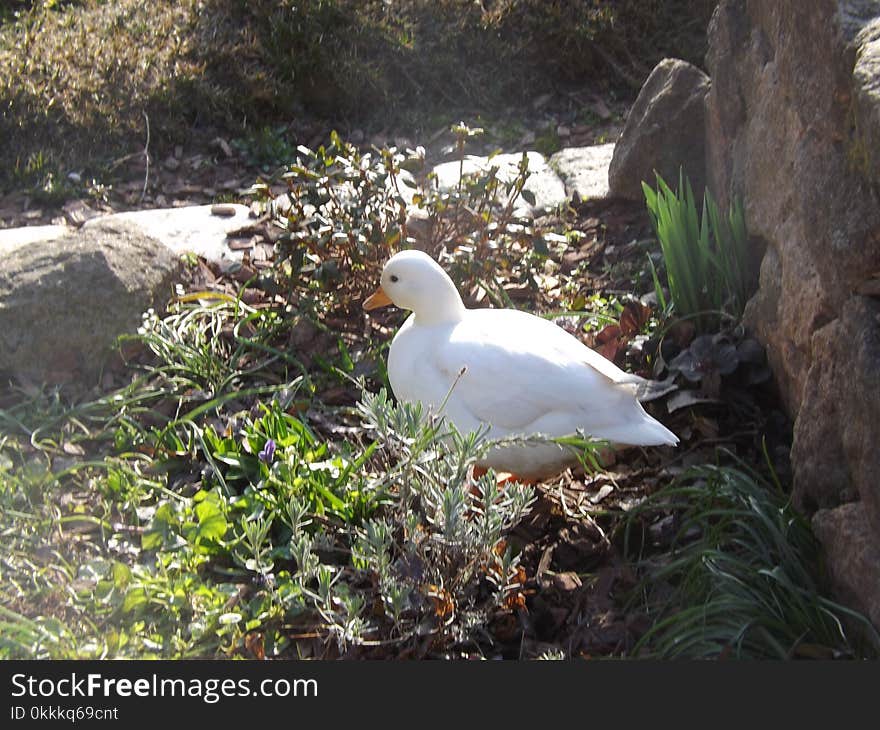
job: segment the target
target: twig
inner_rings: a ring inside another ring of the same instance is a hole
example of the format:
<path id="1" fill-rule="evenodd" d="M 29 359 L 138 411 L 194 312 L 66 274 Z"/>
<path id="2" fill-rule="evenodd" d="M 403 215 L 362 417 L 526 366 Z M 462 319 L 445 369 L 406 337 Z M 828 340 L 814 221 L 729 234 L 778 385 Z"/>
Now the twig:
<path id="1" fill-rule="evenodd" d="M 143 153 L 145 161 L 145 177 L 142 192 L 139 200 L 139 204 L 142 203 L 145 197 L 148 185 L 150 166 L 149 143 L 150 145 L 150 127 L 148 115 L 144 111 L 143 113 L 146 124 L 146 138 Z"/>

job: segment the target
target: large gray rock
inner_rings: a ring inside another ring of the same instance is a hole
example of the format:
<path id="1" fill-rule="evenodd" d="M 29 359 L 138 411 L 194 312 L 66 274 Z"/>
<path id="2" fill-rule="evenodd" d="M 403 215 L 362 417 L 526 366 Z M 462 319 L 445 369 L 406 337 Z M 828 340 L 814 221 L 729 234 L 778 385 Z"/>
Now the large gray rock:
<path id="1" fill-rule="evenodd" d="M 160 241 L 173 252 L 178 254 L 193 253 L 216 265 L 223 271 L 234 269 L 243 261 L 244 248 L 230 248 L 230 236 L 241 230 L 246 230 L 254 221 L 247 206 L 239 204 L 221 204 L 129 211 L 91 218 L 84 223 L 83 229 L 120 222 L 139 231 L 144 235 Z M 23 246 L 56 239 L 69 233 L 71 229 L 65 225 L 45 225 L 0 230 L 0 256 L 7 256 Z"/>
<path id="2" fill-rule="evenodd" d="M 792 456 L 795 502 L 809 514 L 820 508 L 830 511 L 814 520 L 824 543 L 835 556 L 837 576 L 847 554 L 878 555 L 880 542 L 880 305 L 865 295 L 878 294 L 874 274 L 880 271 L 880 147 L 880 67 L 877 44 L 880 28 L 880 0 L 722 0 L 710 25 L 708 63 L 713 80 L 707 103 L 707 172 L 711 186 L 724 204 L 736 196 L 743 199 L 749 233 L 766 244 L 758 291 L 747 307 L 746 322 L 764 344 L 787 409 L 795 420 Z M 859 559 L 848 570 L 846 597 L 878 621 L 880 610 L 877 573 L 866 568 L 870 561 Z"/>
<path id="3" fill-rule="evenodd" d="M 167 246 L 145 235 L 134 225 L 118 220 L 106 220 L 67 235 L 16 247 L 12 255 L 0 257 L 0 370 L 39 381 L 88 383 L 98 375 L 118 335 L 135 331 L 146 309 L 164 304 L 171 295 L 180 270 L 180 259 Z"/>
<path id="4" fill-rule="evenodd" d="M 29 226 L 0 230 L 0 257 L 10 256 L 14 250 L 21 247 L 60 238 L 68 234 L 71 229 L 65 224 L 53 224 L 51 225 Z"/>
<path id="5" fill-rule="evenodd" d="M 86 222 L 84 228 L 97 225 L 104 225 L 106 221 L 118 221 L 130 224 L 143 234 L 160 241 L 177 254 L 194 253 L 217 265 L 224 271 L 234 268 L 243 260 L 243 250 L 230 249 L 228 235 L 246 227 L 253 223 L 248 207 L 240 204 L 186 206 L 177 208 L 151 209 L 118 213 L 104 217 L 94 218 Z"/>
<path id="6" fill-rule="evenodd" d="M 630 112 L 625 126 L 615 148 L 609 171 L 610 195 L 639 201 L 643 200 L 642 181 L 655 186 L 655 170 L 675 189 L 678 184 L 680 167 L 690 179 L 696 196 L 701 196 L 705 183 L 705 104 L 710 85 L 709 77 L 699 69 L 683 60 L 664 59 L 655 67 L 643 86 Z"/>

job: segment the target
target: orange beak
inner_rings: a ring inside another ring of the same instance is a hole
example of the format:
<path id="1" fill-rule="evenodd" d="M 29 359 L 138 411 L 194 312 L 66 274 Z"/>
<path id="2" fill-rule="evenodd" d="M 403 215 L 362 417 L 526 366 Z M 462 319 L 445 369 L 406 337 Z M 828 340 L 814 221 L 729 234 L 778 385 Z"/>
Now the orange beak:
<path id="1" fill-rule="evenodd" d="M 387 306 L 393 303 L 392 301 L 380 286 L 374 293 L 363 302 L 363 309 L 368 311 Z"/>

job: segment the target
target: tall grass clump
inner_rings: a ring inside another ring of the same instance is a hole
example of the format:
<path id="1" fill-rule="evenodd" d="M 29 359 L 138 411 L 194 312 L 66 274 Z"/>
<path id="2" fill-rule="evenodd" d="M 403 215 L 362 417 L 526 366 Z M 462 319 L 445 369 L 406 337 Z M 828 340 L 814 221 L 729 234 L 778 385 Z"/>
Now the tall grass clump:
<path id="1" fill-rule="evenodd" d="M 777 485 L 771 485 L 751 471 L 727 466 L 704 465 L 687 470 L 669 487 L 651 496 L 630 515 L 626 530 L 627 549 L 640 541 L 643 578 L 636 593 L 638 602 L 655 621 L 633 650 L 633 655 L 666 658 L 736 658 L 759 659 L 824 658 L 876 653 L 880 637 L 864 617 L 826 598 L 814 578 L 819 572 L 819 547 L 806 520 L 796 511 Z"/>
<path id="2" fill-rule="evenodd" d="M 722 213 L 708 188 L 704 193 L 702 212 L 698 214 L 696 200 L 689 180 L 680 172 L 678 190 L 674 192 L 661 176 L 657 174 L 657 190 L 642 182 L 643 189 L 651 219 L 661 246 L 669 287 L 672 308 L 677 316 L 695 319 L 700 328 L 709 329 L 725 318 L 739 319 L 751 292 L 752 280 L 749 263 L 748 235 L 742 207 L 739 201 L 734 202 L 727 213 Z M 655 276 L 655 285 L 660 283 Z"/>

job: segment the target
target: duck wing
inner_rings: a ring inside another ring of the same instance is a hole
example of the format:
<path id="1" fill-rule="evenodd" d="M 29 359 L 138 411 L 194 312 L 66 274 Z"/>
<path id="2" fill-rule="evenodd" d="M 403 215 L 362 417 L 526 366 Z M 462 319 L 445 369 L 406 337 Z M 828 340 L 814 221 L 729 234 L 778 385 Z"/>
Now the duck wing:
<path id="1" fill-rule="evenodd" d="M 435 365 L 451 385 L 463 367 L 467 369 L 454 387 L 448 401 L 450 415 L 463 408 L 474 419 L 513 432 L 544 431 L 556 436 L 583 428 L 598 437 L 603 437 L 599 432 L 609 427 L 626 426 L 628 418 L 648 418 L 635 399 L 632 384 L 637 380 L 551 322 L 517 310 L 469 310 L 464 320 L 455 327 L 436 354 Z"/>

